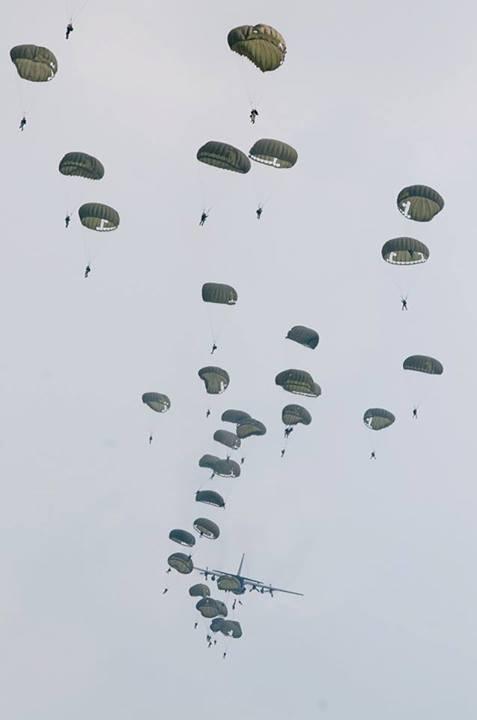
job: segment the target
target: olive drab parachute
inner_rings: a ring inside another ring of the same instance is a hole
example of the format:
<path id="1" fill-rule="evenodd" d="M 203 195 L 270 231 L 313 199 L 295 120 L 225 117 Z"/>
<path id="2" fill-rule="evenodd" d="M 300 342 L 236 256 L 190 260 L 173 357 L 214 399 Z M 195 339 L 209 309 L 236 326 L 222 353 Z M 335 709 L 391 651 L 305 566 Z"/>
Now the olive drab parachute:
<path id="1" fill-rule="evenodd" d="M 202 288 L 202 298 L 204 302 L 232 305 L 236 304 L 238 297 L 236 290 L 231 286 L 226 284 L 214 283 L 209 282 L 204 284 Z"/>
<path id="2" fill-rule="evenodd" d="M 444 200 L 438 192 L 429 187 L 422 185 L 413 185 L 405 188 L 401 190 L 397 198 L 397 205 L 399 210 L 406 218 L 421 222 L 428 222 L 444 208 Z"/>
<path id="3" fill-rule="evenodd" d="M 443 371 L 443 365 L 436 359 L 428 356 L 418 355 L 413 355 L 405 359 L 403 363 L 403 369 L 407 370 L 411 370 L 428 374 L 442 375 Z"/>
<path id="4" fill-rule="evenodd" d="M 222 421 L 231 423 L 238 424 L 246 420 L 251 419 L 251 416 L 247 413 L 243 411 L 232 409 L 224 411 L 221 417 Z"/>
<path id="5" fill-rule="evenodd" d="M 239 437 L 234 433 L 224 430 L 220 429 L 215 432 L 213 436 L 214 440 L 232 449 L 238 449 L 241 445 L 241 441 Z"/>
<path id="6" fill-rule="evenodd" d="M 381 430 L 393 424 L 395 420 L 395 416 L 390 412 L 381 408 L 370 408 L 363 414 L 363 423 L 369 428 L 373 430 Z"/>
<path id="7" fill-rule="evenodd" d="M 194 546 L 196 541 L 194 536 L 190 532 L 180 529 L 172 529 L 169 534 L 169 539 L 179 544 L 190 547 Z"/>
<path id="8" fill-rule="evenodd" d="M 182 574 L 188 574 L 192 573 L 193 569 L 193 563 L 191 558 L 183 553 L 178 552 L 171 554 L 168 558 L 168 563 L 170 567 L 174 569 L 178 572 Z"/>
<path id="9" fill-rule="evenodd" d="M 118 212 L 113 208 L 103 204 L 95 203 L 86 203 L 79 208 L 78 212 L 82 225 L 91 230 L 102 232 L 111 231 L 117 229 L 120 223 L 120 218 Z"/>
<path id="10" fill-rule="evenodd" d="M 243 421 L 237 425 L 237 436 L 242 439 L 252 436 L 261 436 L 266 434 L 266 429 L 265 425 L 261 422 L 253 418 L 248 419 Z"/>
<path id="11" fill-rule="evenodd" d="M 213 471 L 218 477 L 239 477 L 241 472 L 239 463 L 232 460 L 222 459 L 213 455 L 207 454 L 202 456 L 199 462 L 199 466 L 207 468 Z"/>
<path id="12" fill-rule="evenodd" d="M 199 377 L 203 380 L 208 394 L 221 394 L 226 390 L 230 382 L 230 378 L 228 374 L 223 368 L 208 366 L 200 369 L 198 372 Z"/>
<path id="13" fill-rule="evenodd" d="M 213 619 L 210 628 L 214 632 L 220 632 L 226 636 L 231 637 L 237 639 L 242 637 L 242 631 L 240 623 L 237 621 L 229 620 L 225 620 L 222 618 L 218 617 Z"/>
<path id="14" fill-rule="evenodd" d="M 221 495 L 215 491 L 207 490 L 201 490 L 196 492 L 195 499 L 197 502 L 201 502 L 215 507 L 224 508 L 225 506 L 225 502 Z"/>
<path id="15" fill-rule="evenodd" d="M 276 69 L 282 65 L 285 59 L 286 51 L 286 45 L 283 36 L 276 30 L 270 26 L 262 24 L 258 24 L 254 26 L 246 25 L 237 27 L 229 31 L 227 41 L 231 50 L 241 55 L 246 57 L 257 67 L 263 72 L 272 71 Z"/>
<path id="16" fill-rule="evenodd" d="M 297 152 L 294 148 L 287 144 L 277 140 L 264 138 L 255 142 L 249 152 L 249 157 L 253 160 L 260 163 L 272 166 L 276 168 L 282 168 L 287 169 L 292 167 L 296 164 L 298 157 Z"/>
<path id="17" fill-rule="evenodd" d="M 381 253 L 384 260 L 389 263 L 395 265 L 407 265 L 420 264 L 426 262 L 430 255 L 429 250 L 425 244 L 413 238 L 407 237 L 399 237 L 387 241 L 383 246 Z"/>
<path id="18" fill-rule="evenodd" d="M 314 330 L 304 326 L 293 326 L 288 332 L 286 338 L 291 340 L 311 349 L 315 349 L 319 342 L 319 334 Z"/>
<path id="19" fill-rule="evenodd" d="M 291 426 L 299 424 L 309 425 L 312 421 L 311 414 L 302 406 L 295 404 L 289 404 L 284 407 L 282 411 L 282 422 L 287 426 Z"/>
<path id="20" fill-rule="evenodd" d="M 233 171 L 242 174 L 248 173 L 251 167 L 250 161 L 242 151 L 228 144 L 217 141 L 208 141 L 197 151 L 197 159 L 201 162 L 222 169 Z"/>
<path id="21" fill-rule="evenodd" d="M 217 580 L 217 585 L 218 589 L 227 592 L 231 592 L 236 595 L 242 595 L 244 592 L 244 586 L 242 582 L 239 577 L 232 575 L 221 575 Z"/>
<path id="22" fill-rule="evenodd" d="M 160 413 L 164 413 L 170 409 L 171 404 L 170 400 L 167 395 L 155 392 L 147 392 L 142 395 L 142 402 L 150 408 L 156 412 Z"/>
<path id="23" fill-rule="evenodd" d="M 209 539 L 217 539 L 220 535 L 220 530 L 217 524 L 210 520 L 206 518 L 197 518 L 193 524 L 194 529 L 196 530 L 201 537 L 205 537 Z"/>
<path id="24" fill-rule="evenodd" d="M 226 605 L 222 602 L 209 597 L 204 597 L 196 604 L 196 608 L 202 615 L 204 617 L 211 619 L 215 617 L 220 616 L 226 617 L 228 615 L 228 611 Z"/>
<path id="25" fill-rule="evenodd" d="M 294 369 L 289 369 L 279 373 L 275 379 L 275 383 L 280 386 L 285 390 L 292 393 L 316 398 L 321 394 L 321 389 L 319 385 L 315 383 L 311 375 L 306 371 Z"/>
<path id="26" fill-rule="evenodd" d="M 75 176 L 88 179 L 98 180 L 104 177 L 104 167 L 98 159 L 86 153 L 80 152 L 68 152 L 62 159 L 59 164 L 59 172 L 66 176 Z"/>
<path id="27" fill-rule="evenodd" d="M 200 597 L 204 598 L 210 596 L 210 591 L 209 586 L 203 583 L 195 584 L 189 588 L 189 595 L 192 597 Z"/>
<path id="28" fill-rule="evenodd" d="M 46 82 L 51 80 L 56 74 L 58 67 L 57 59 L 53 53 L 47 48 L 30 44 L 14 46 L 10 52 L 11 59 L 15 66 L 20 77 L 33 82 Z"/>

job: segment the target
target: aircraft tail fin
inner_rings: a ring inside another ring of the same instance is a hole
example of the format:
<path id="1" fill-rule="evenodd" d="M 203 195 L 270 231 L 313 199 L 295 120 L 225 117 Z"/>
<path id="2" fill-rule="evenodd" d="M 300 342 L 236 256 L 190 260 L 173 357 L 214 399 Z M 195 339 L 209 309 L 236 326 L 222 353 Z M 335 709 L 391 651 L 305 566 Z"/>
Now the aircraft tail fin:
<path id="1" fill-rule="evenodd" d="M 241 574 L 244 560 L 245 556 L 245 552 L 242 556 L 238 569 L 237 574 L 239 577 Z"/>

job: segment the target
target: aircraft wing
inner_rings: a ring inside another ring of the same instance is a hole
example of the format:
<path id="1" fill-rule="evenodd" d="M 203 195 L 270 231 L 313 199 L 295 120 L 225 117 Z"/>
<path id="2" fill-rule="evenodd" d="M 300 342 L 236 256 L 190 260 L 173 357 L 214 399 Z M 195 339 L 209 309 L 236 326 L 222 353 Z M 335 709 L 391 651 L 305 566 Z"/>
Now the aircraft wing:
<path id="1" fill-rule="evenodd" d="M 303 597 L 305 594 L 297 592 L 279 588 L 269 585 L 267 585 L 262 582 L 253 581 L 248 578 L 242 578 L 245 585 L 251 585 L 254 589 L 261 590 L 265 592 L 270 592 L 271 594 L 274 592 L 279 592 Z"/>

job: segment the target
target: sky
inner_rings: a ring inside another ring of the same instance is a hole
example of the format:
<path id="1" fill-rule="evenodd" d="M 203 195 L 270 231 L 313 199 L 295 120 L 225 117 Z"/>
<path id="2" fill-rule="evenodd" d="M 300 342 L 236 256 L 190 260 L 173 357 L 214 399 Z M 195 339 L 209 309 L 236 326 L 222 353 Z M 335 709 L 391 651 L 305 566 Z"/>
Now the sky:
<path id="1" fill-rule="evenodd" d="M 18 0 L 2 22 L 2 210 L 0 508 L 0 710 L 11 720 L 185 717 L 275 719 L 322 717 L 328 720 L 474 719 L 476 715 L 476 522 L 474 410 L 476 392 L 474 186 L 477 139 L 475 6 L 469 2 L 336 3 L 258 1 L 157 4 L 119 0 L 76 2 Z M 238 613 L 244 637 L 206 648 L 206 628 L 186 590 L 198 576 L 165 575 L 168 554 L 180 549 L 167 538 L 171 527 L 190 529 L 196 516 L 206 514 L 221 525 L 218 541 L 197 540 L 195 564 L 234 571 L 245 552 L 244 574 L 304 593 L 304 597 L 247 595 Z M 226 408 L 244 409 L 267 425 L 267 435 L 244 441 L 245 462 L 240 479 L 210 481 L 228 499 L 225 512 L 196 506 L 194 492 L 210 483 L 197 462 L 203 453 L 224 454 L 212 437 Z M 259 137 L 278 138 L 298 149 L 297 166 L 286 171 L 256 165 L 244 176 L 198 164 L 196 150 L 208 140 L 222 140 L 247 151 Z M 227 32 L 236 25 L 268 23 L 284 34 L 288 50 L 284 66 L 266 75 L 227 48 Z M 314 422 L 293 432 L 283 459 L 282 406 L 298 399 L 274 385 L 275 374 L 287 368 L 307 369 L 323 389 L 320 398 L 303 400 Z M 24 42 L 47 46 L 58 57 L 58 75 L 48 84 L 22 82 L 9 58 L 10 47 Z M 395 207 L 398 190 L 411 184 L 429 184 L 445 198 L 445 209 L 429 223 L 409 222 Z M 431 249 L 428 264 L 399 269 L 382 262 L 383 242 L 403 234 L 418 238 Z M 99 183 L 62 176 L 57 169 L 62 155 L 75 149 L 99 157 L 107 172 Z M 101 235 L 82 228 L 76 209 L 86 201 L 109 203 L 121 214 L 119 230 Z M 221 396 L 208 396 L 196 371 L 211 363 L 210 348 L 215 336 L 219 347 L 212 361 L 230 372 L 230 386 Z M 200 297 L 203 282 L 225 282 L 238 289 L 235 308 L 206 307 Z M 433 355 L 444 364 L 443 376 L 405 373 L 401 362 L 410 354 Z M 367 407 L 385 407 L 397 416 L 393 427 L 374 434 L 361 421 Z M 296 323 L 316 328 L 321 340 L 315 352 L 284 339 Z M 166 392 L 173 405 L 166 415 L 153 414 L 140 400 L 146 391 Z M 63 31 L 71 15 L 75 29 L 67 43 Z M 197 225 L 203 208 L 211 211 L 204 228 Z M 254 104 L 260 112 L 255 127 L 248 120 Z M 402 313 L 400 295 L 407 295 L 409 311 Z M 23 112 L 28 119 L 24 133 L 17 129 Z M 260 202 L 265 207 L 259 223 L 254 212 Z"/>

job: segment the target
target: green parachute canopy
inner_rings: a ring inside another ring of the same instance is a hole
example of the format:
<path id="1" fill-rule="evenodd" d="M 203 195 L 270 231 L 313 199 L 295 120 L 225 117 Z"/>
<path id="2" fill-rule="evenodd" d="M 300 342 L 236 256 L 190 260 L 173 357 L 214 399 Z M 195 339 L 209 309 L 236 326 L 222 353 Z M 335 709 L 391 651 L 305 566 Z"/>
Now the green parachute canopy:
<path id="1" fill-rule="evenodd" d="M 414 355 L 404 359 L 403 368 L 406 370 L 411 370 L 424 373 L 441 375 L 443 372 L 443 365 L 436 359 L 428 356 L 418 355 Z"/>
<path id="2" fill-rule="evenodd" d="M 30 44 L 14 46 L 10 52 L 10 56 L 21 78 L 34 82 L 45 82 L 51 80 L 56 74 L 58 67 L 57 59 L 53 53 L 47 48 Z"/>
<path id="3" fill-rule="evenodd" d="M 221 495 L 215 491 L 207 490 L 201 490 L 196 492 L 195 499 L 196 501 L 211 505 L 216 507 L 223 508 L 225 507 L 225 502 Z"/>
<path id="4" fill-rule="evenodd" d="M 304 326 L 293 326 L 287 334 L 286 338 L 291 340 L 311 349 L 315 349 L 319 342 L 319 334 L 314 330 Z"/>
<path id="5" fill-rule="evenodd" d="M 309 425 L 312 421 L 311 414 L 305 408 L 300 405 L 294 404 L 289 404 L 284 407 L 282 411 L 282 421 L 287 426 L 291 426 L 299 424 Z"/>
<path id="6" fill-rule="evenodd" d="M 209 539 L 217 539 L 220 535 L 220 530 L 217 524 L 209 519 L 205 518 L 198 518 L 194 521 L 193 526 L 200 536 L 201 537 L 205 537 Z"/>
<path id="7" fill-rule="evenodd" d="M 197 583 L 199 584 L 195 584 L 189 588 L 189 595 L 192 597 L 202 597 L 202 598 L 210 596 L 210 590 L 208 586 L 202 583 Z"/>
<path id="8" fill-rule="evenodd" d="M 156 412 L 163 413 L 169 410 L 171 404 L 170 400 L 167 395 L 155 392 L 147 392 L 142 395 L 142 402 L 146 404 L 150 408 Z"/>
<path id="9" fill-rule="evenodd" d="M 221 477 L 238 477 L 241 471 L 239 464 L 232 460 L 222 459 L 213 455 L 207 454 L 202 456 L 199 462 L 199 466 L 209 468 L 217 475 Z"/>
<path id="10" fill-rule="evenodd" d="M 288 144 L 277 140 L 264 138 L 255 142 L 249 152 L 249 157 L 253 160 L 257 162 L 279 168 L 287 169 L 292 167 L 296 164 L 298 157 L 296 150 Z"/>
<path id="11" fill-rule="evenodd" d="M 240 447 L 241 441 L 239 437 L 234 433 L 225 430 L 219 429 L 214 433 L 213 438 L 216 441 L 232 449 L 236 449 Z"/>
<path id="12" fill-rule="evenodd" d="M 237 436 L 242 439 L 252 436 L 261 436 L 266 433 L 266 429 L 265 425 L 261 422 L 253 418 L 243 421 L 237 425 Z"/>
<path id="13" fill-rule="evenodd" d="M 233 305 L 237 302 L 238 298 L 236 290 L 231 286 L 226 284 L 214 283 L 209 282 L 204 284 L 202 288 L 202 298 L 204 302 Z"/>
<path id="14" fill-rule="evenodd" d="M 231 620 L 225 620 L 219 617 L 213 619 L 210 628 L 214 633 L 220 631 L 223 635 L 237 639 L 241 637 L 243 633 L 239 622 Z"/>
<path id="15" fill-rule="evenodd" d="M 383 245 L 382 252 L 382 256 L 385 261 L 394 265 L 410 265 L 423 263 L 427 261 L 429 257 L 429 250 L 425 244 L 413 238 L 405 237 L 398 237 L 388 241 Z"/>
<path id="16" fill-rule="evenodd" d="M 209 597 L 204 597 L 196 604 L 196 608 L 202 615 L 204 617 L 211 619 L 215 617 L 220 616 L 226 617 L 228 613 L 226 605 L 222 602 Z"/>
<path id="17" fill-rule="evenodd" d="M 183 553 L 178 552 L 170 555 L 168 559 L 168 563 L 170 567 L 174 569 L 178 572 L 182 574 L 188 574 L 192 573 L 193 569 L 193 563 L 190 557 Z"/>
<path id="18" fill-rule="evenodd" d="M 61 159 L 59 166 L 59 172 L 67 176 L 76 176 L 89 179 L 98 180 L 104 176 L 104 167 L 100 161 L 91 155 L 81 152 L 69 152 Z"/>
<path id="19" fill-rule="evenodd" d="M 251 167 L 250 161 L 242 151 L 228 144 L 217 141 L 208 141 L 197 151 L 197 159 L 201 162 L 222 169 L 233 171 L 242 174 L 248 173 Z"/>
<path id="20" fill-rule="evenodd" d="M 230 378 L 228 374 L 223 368 L 208 366 L 200 369 L 198 372 L 199 377 L 204 381 L 207 393 L 210 394 L 221 394 L 226 390 L 230 382 Z"/>
<path id="21" fill-rule="evenodd" d="M 169 534 L 169 539 L 180 544 L 185 546 L 192 547 L 195 545 L 195 538 L 190 532 L 180 529 L 172 529 Z"/>
<path id="22" fill-rule="evenodd" d="M 246 25 L 237 27 L 231 30 L 228 34 L 228 44 L 231 50 L 241 55 L 246 57 L 257 67 L 263 72 L 272 71 L 276 69 L 284 62 L 286 53 L 286 45 L 283 36 L 276 30 L 270 26 L 262 24 L 258 24 L 254 26 Z"/>
<path id="23" fill-rule="evenodd" d="M 217 580 L 217 585 L 218 589 L 227 592 L 231 592 L 237 595 L 243 594 L 243 586 L 241 580 L 237 576 L 229 575 L 221 575 Z"/>
<path id="24" fill-rule="evenodd" d="M 393 424 L 395 420 L 395 416 L 390 412 L 381 408 L 370 408 L 364 413 L 363 420 L 364 424 L 369 428 L 373 430 L 381 430 Z"/>
<path id="25" fill-rule="evenodd" d="M 294 369 L 289 369 L 279 373 L 275 379 L 275 383 L 280 386 L 285 390 L 294 394 L 303 395 L 309 397 L 318 397 L 321 393 L 321 389 L 317 383 L 315 383 L 311 375 L 306 371 Z"/>
<path id="26" fill-rule="evenodd" d="M 247 413 L 243 411 L 232 409 L 224 411 L 220 419 L 225 422 L 231 422 L 229 423 L 239 424 L 244 421 L 251 419 L 251 416 Z"/>
<path id="27" fill-rule="evenodd" d="M 102 232 L 116 230 L 120 223 L 120 218 L 118 212 L 112 208 L 106 205 L 97 203 L 86 203 L 79 208 L 78 212 L 82 225 L 91 230 Z"/>
<path id="28" fill-rule="evenodd" d="M 421 222 L 428 222 L 444 208 L 444 200 L 438 192 L 427 186 L 421 185 L 413 185 L 405 188 L 401 190 L 397 198 L 397 205 L 399 210 L 406 218 Z"/>

